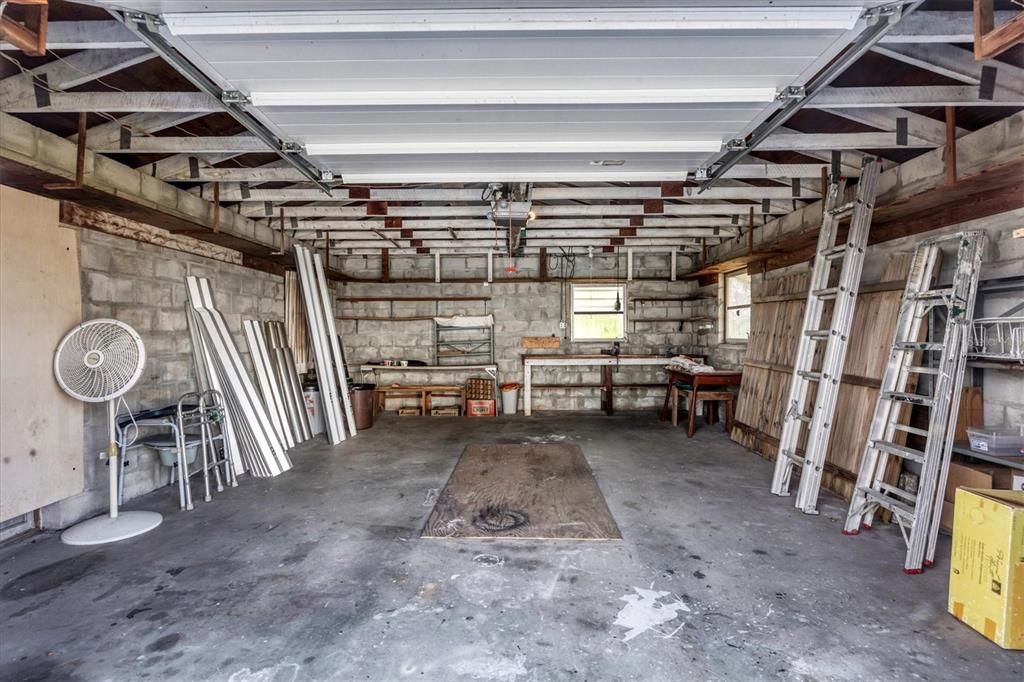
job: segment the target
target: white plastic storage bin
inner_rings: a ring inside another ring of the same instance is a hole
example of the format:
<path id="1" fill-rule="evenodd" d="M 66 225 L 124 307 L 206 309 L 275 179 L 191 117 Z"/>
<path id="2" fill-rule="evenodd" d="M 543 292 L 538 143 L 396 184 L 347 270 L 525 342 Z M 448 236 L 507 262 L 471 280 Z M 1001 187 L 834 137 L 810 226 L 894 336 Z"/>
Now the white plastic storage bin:
<path id="1" fill-rule="evenodd" d="M 971 449 L 979 452 L 1002 455 L 1024 455 L 1024 426 L 983 426 L 966 428 L 969 439 Z"/>

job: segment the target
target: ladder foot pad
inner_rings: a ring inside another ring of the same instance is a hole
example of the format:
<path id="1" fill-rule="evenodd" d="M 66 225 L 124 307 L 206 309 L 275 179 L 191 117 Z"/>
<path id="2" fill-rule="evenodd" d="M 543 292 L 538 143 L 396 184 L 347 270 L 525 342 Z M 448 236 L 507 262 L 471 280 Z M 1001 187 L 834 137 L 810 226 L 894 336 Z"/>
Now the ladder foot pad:
<path id="1" fill-rule="evenodd" d="M 923 568 L 911 569 L 904 568 L 903 573 L 907 575 L 918 575 L 924 573 Z"/>
<path id="2" fill-rule="evenodd" d="M 923 561 L 924 567 L 930 568 L 934 566 L 934 561 L 928 560 Z"/>
<path id="3" fill-rule="evenodd" d="M 848 531 L 844 529 L 842 532 L 843 535 L 848 536 L 855 536 L 860 534 L 860 530 L 859 529 L 851 531 Z"/>

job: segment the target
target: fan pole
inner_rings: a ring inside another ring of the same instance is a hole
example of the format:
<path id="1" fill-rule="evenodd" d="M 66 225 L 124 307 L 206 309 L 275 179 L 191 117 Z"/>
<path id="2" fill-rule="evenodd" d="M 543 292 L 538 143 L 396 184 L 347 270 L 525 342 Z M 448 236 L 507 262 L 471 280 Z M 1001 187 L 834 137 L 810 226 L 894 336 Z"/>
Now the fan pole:
<path id="1" fill-rule="evenodd" d="M 108 426 L 109 444 L 108 448 L 109 488 L 109 517 L 115 520 L 118 516 L 118 504 L 119 450 L 116 434 L 116 401 L 111 399 L 108 403 Z"/>

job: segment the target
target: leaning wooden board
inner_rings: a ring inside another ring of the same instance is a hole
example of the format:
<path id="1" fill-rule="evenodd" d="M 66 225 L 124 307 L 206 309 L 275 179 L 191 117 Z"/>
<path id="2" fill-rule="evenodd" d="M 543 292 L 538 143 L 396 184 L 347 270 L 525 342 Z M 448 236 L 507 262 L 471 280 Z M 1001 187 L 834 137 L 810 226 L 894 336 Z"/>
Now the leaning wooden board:
<path id="1" fill-rule="evenodd" d="M 585 458 L 578 446 L 567 444 L 477 444 L 465 449 L 428 519 L 421 536 L 434 538 L 572 539 L 607 540 L 622 538 Z"/>

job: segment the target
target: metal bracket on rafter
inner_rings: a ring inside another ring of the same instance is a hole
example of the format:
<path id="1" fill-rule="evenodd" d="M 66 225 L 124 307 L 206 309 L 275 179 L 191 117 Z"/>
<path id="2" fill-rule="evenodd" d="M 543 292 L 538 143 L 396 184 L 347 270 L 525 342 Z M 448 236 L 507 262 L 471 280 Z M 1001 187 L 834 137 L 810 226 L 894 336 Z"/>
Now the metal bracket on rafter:
<path id="1" fill-rule="evenodd" d="M 897 23 L 902 17 L 903 5 L 889 5 L 881 7 L 870 8 L 864 12 L 863 17 L 870 25 L 884 19 L 891 24 Z"/>
<path id="2" fill-rule="evenodd" d="M 704 181 L 708 180 L 711 176 L 711 169 L 707 167 L 699 167 L 694 172 L 694 179 L 697 181 Z"/>
<path id="3" fill-rule="evenodd" d="M 742 138 L 735 138 L 727 142 L 725 146 L 727 150 L 732 151 L 738 151 L 747 149 L 748 147 L 746 140 Z"/>
<path id="4" fill-rule="evenodd" d="M 803 85 L 797 86 L 790 86 L 780 91 L 775 99 L 779 100 L 803 100 L 806 96 L 806 91 Z"/>
<path id="5" fill-rule="evenodd" d="M 242 92 L 235 90 L 222 91 L 221 98 L 222 103 L 230 105 L 246 105 L 251 103 L 251 99 Z"/>
<path id="6" fill-rule="evenodd" d="M 157 27 L 165 25 L 164 20 L 158 15 L 136 11 L 125 11 L 124 15 L 127 20 L 137 24 L 145 24 L 148 29 L 152 31 L 156 31 Z"/>
<path id="7" fill-rule="evenodd" d="M 293 142 L 282 142 L 281 147 L 281 151 L 285 153 L 302 153 L 303 149 L 301 145 L 297 143 Z"/>
<path id="8" fill-rule="evenodd" d="M 319 169 L 319 175 L 321 182 L 329 182 L 334 180 L 335 176 L 332 170 L 326 169 Z"/>

